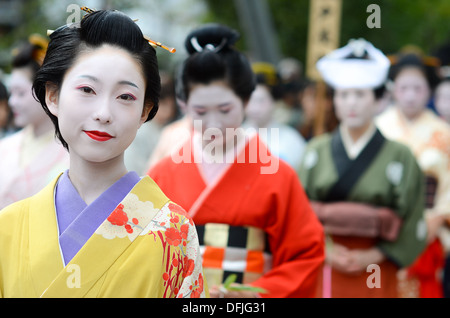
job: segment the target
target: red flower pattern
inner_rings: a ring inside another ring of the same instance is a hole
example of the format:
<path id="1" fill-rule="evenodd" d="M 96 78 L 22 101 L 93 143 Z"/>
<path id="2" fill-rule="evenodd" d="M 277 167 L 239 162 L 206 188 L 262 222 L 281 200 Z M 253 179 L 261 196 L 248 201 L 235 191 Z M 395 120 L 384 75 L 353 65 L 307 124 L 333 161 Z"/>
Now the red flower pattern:
<path id="1" fill-rule="evenodd" d="M 171 223 L 179 223 L 179 219 L 180 220 L 178 216 L 179 215 L 172 215 L 172 218 L 170 220 Z"/>
<path id="2" fill-rule="evenodd" d="M 177 246 L 181 244 L 182 237 L 180 231 L 175 228 L 168 228 L 165 233 L 167 241 L 169 245 Z"/>
<path id="3" fill-rule="evenodd" d="M 190 259 L 186 256 L 184 259 L 184 267 L 183 278 L 190 276 L 193 272 L 195 268 L 195 263 L 193 259 Z"/>
<path id="4" fill-rule="evenodd" d="M 199 274 L 199 276 L 198 281 L 197 279 L 192 287 L 191 285 L 191 293 L 190 298 L 200 298 L 201 294 L 203 291 L 204 283 L 202 274 Z"/>
<path id="5" fill-rule="evenodd" d="M 165 290 L 164 297 L 176 296 L 177 297 L 200 297 L 203 291 L 203 278 L 201 275 L 191 282 L 190 290 L 184 293 L 180 292 L 180 288 L 187 277 L 193 275 L 195 268 L 195 262 L 186 253 L 186 248 L 188 241 L 190 225 L 188 224 L 193 224 L 192 220 L 181 207 L 170 202 L 168 206 L 170 211 L 167 215 L 169 222 L 161 220 L 158 225 L 166 229 L 158 233 L 158 237 L 163 241 L 164 257 L 163 264 L 165 264 L 165 270 L 162 277 L 164 281 Z"/>
<path id="6" fill-rule="evenodd" d="M 186 240 L 188 236 L 189 226 L 188 224 L 183 224 L 180 228 L 180 232 L 183 239 Z"/>
<path id="7" fill-rule="evenodd" d="M 190 227 L 193 223 L 192 218 L 189 217 L 184 209 L 174 203 L 168 203 L 169 210 L 168 219 L 170 223 L 162 221 L 158 225 L 167 229 L 164 231 L 149 232 L 156 237 L 156 232 L 163 243 L 165 264 L 165 271 L 162 275 L 165 287 L 165 291 L 164 296 L 188 297 L 200 297 L 203 291 L 203 278 L 200 273 L 197 280 L 191 282 L 190 291 L 186 294 L 180 293 L 180 288 L 185 278 L 190 276 L 194 273 L 195 267 L 195 262 L 186 255 L 186 247 L 188 243 L 188 236 Z M 107 219 L 112 225 L 121 226 L 130 234 L 133 233 L 133 227 L 138 226 L 139 221 L 136 217 L 130 220 L 127 214 L 124 210 L 124 204 L 119 204 L 115 210 L 109 215 Z"/>
<path id="8" fill-rule="evenodd" d="M 128 221 L 128 217 L 126 213 L 123 210 L 124 207 L 123 204 L 119 204 L 117 208 L 113 211 L 107 219 L 111 224 L 121 226 L 125 225 Z"/>

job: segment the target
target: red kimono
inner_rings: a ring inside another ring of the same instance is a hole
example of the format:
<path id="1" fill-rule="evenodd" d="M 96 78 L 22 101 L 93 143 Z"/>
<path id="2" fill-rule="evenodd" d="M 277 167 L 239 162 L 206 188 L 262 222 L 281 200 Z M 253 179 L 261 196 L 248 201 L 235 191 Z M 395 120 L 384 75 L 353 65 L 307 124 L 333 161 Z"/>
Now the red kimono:
<path id="1" fill-rule="evenodd" d="M 239 282 L 263 288 L 268 293 L 261 293 L 261 297 L 314 297 L 319 270 L 324 260 L 324 235 L 322 226 L 310 205 L 295 171 L 284 162 L 269 153 L 257 135 L 250 139 L 234 160 L 213 184 L 208 185 L 203 178 L 198 164 L 194 162 L 191 139 L 181 148 L 179 154 L 190 159 L 180 163 L 175 163 L 172 157 L 166 157 L 149 171 L 149 176 L 153 178 L 167 196 L 180 205 L 191 215 L 198 228 L 199 238 L 203 253 L 203 265 L 206 279 L 210 287 L 224 281 L 230 273 L 237 274 Z M 279 162 L 275 173 L 267 167 L 274 161 Z M 258 156 L 254 158 L 257 150 Z"/>

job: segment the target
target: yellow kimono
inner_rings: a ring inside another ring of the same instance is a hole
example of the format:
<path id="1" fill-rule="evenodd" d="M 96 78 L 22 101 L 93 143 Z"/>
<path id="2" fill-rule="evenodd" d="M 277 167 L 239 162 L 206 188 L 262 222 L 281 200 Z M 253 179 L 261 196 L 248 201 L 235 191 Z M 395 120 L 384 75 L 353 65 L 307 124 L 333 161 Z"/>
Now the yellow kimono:
<path id="1" fill-rule="evenodd" d="M 110 215 L 97 229 L 65 267 L 60 247 L 58 224 L 56 216 L 54 194 L 58 178 L 33 197 L 17 202 L 0 211 L 0 297 L 159 297 L 204 297 L 207 290 L 202 271 L 197 234 L 192 220 L 183 209 L 169 200 L 150 177 L 143 177 L 132 189 Z"/>

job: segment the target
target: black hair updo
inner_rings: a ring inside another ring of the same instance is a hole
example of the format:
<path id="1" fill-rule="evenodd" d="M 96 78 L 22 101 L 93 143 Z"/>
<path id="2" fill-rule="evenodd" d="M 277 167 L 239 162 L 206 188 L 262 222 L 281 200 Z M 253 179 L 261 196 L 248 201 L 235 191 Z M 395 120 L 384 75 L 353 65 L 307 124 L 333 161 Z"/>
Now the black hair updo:
<path id="1" fill-rule="evenodd" d="M 415 68 L 422 72 L 424 76 L 427 81 L 429 86 L 432 90 L 436 87 L 440 80 L 440 79 L 437 73 L 437 65 L 429 65 L 429 63 L 425 63 L 426 59 L 415 53 L 404 53 L 399 56 L 392 65 L 389 72 L 389 78 L 394 81 L 401 71 L 407 68 Z"/>
<path id="2" fill-rule="evenodd" d="M 233 47 L 241 35 L 237 31 L 225 26 L 217 24 L 207 24 L 191 32 L 187 37 L 185 41 L 185 48 L 190 55 L 185 62 L 182 73 L 182 82 L 185 98 L 188 99 L 190 91 L 193 85 L 198 84 L 209 84 L 214 81 L 225 81 L 240 99 L 246 104 L 255 88 L 256 82 L 255 77 L 250 64 L 246 56 Z"/>

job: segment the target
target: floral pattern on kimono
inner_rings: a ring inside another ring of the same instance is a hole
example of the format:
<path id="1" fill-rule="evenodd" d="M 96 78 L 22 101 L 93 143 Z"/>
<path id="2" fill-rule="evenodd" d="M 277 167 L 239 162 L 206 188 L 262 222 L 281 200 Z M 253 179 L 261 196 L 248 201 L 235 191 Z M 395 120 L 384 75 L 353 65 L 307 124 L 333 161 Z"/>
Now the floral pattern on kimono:
<path id="1" fill-rule="evenodd" d="M 164 251 L 162 266 L 166 266 L 162 278 L 165 284 L 164 297 L 193 298 L 200 298 L 205 289 L 204 279 L 200 267 L 195 266 L 195 262 L 200 262 L 199 250 L 195 248 L 199 244 L 188 244 L 198 239 L 193 222 L 182 207 L 170 201 L 160 209 L 154 208 L 152 201 L 141 202 L 136 194 L 130 193 L 116 208 L 110 215 L 107 220 L 95 233 L 100 235 L 107 239 L 122 238 L 128 237 L 132 241 L 138 236 L 151 235 L 156 243 L 159 239 Z M 148 224 L 144 229 L 140 224 Z M 181 281 L 186 281 L 179 287 Z"/>

